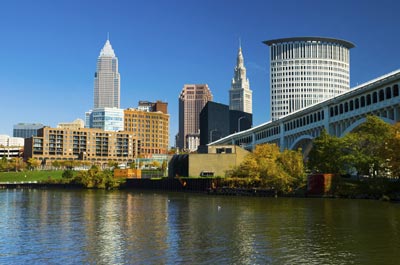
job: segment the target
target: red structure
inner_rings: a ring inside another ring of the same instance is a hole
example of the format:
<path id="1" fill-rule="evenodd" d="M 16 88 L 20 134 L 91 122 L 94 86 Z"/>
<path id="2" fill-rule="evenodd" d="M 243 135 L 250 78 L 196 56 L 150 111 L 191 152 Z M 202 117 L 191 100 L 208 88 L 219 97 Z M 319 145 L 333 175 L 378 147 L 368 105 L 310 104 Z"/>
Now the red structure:
<path id="1" fill-rule="evenodd" d="M 312 174 L 307 177 L 307 195 L 325 195 L 330 192 L 333 176 L 333 174 Z"/>

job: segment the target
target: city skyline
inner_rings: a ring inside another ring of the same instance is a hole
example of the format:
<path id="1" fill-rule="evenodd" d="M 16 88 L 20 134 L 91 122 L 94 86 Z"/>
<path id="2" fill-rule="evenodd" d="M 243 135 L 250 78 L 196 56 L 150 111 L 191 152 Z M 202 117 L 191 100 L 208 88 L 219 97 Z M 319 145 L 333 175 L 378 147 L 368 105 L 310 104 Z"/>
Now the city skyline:
<path id="1" fill-rule="evenodd" d="M 151 1 L 144 3 L 133 3 L 122 1 L 112 6 L 86 2 L 62 1 L 55 4 L 50 1 L 3 3 L 4 14 L 0 19 L 4 39 L 0 44 L 0 55 L 3 60 L 0 66 L 0 88 L 3 100 L 3 114 L 0 120 L 0 134 L 12 135 L 13 125 L 21 122 L 38 123 L 53 126 L 60 122 L 84 118 L 84 112 L 92 108 L 94 63 L 109 31 L 111 43 L 118 54 L 121 77 L 121 108 L 133 107 L 138 100 L 161 100 L 169 103 L 170 121 L 170 146 L 178 129 L 178 94 L 184 84 L 207 83 L 211 88 L 216 102 L 229 104 L 228 93 L 232 76 L 232 67 L 235 63 L 239 37 L 246 57 L 247 74 L 253 91 L 253 126 L 270 120 L 269 92 L 269 49 L 262 42 L 269 39 L 303 36 L 322 36 L 348 40 L 357 46 L 351 51 L 350 88 L 399 68 L 400 55 L 396 48 L 400 38 L 397 33 L 398 24 L 396 12 L 400 4 L 395 1 L 375 1 L 366 3 L 359 1 L 338 1 L 334 4 L 309 1 L 291 1 L 283 3 L 271 3 L 260 1 L 233 1 L 228 5 L 222 1 L 204 1 L 196 3 Z M 240 14 L 247 19 L 240 20 L 231 14 Z M 105 20 L 101 13 L 110 13 L 110 18 Z"/>

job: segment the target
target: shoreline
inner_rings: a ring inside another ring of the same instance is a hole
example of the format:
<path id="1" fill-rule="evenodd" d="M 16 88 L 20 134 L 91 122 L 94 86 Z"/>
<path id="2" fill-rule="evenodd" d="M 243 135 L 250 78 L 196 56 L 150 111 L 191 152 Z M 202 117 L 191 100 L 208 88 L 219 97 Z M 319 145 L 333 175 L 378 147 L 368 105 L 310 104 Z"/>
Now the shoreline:
<path id="1" fill-rule="evenodd" d="M 186 186 L 178 186 L 170 185 L 162 187 L 148 187 L 128 186 L 125 184 L 114 190 L 125 190 L 148 191 L 173 192 L 200 193 L 207 195 L 224 196 L 233 196 L 256 197 L 283 198 L 311 198 L 334 199 L 378 200 L 396 203 L 400 203 L 400 197 L 391 198 L 387 195 L 375 196 L 365 194 L 361 194 L 350 196 L 339 196 L 331 194 L 318 194 L 320 195 L 312 194 L 286 194 L 278 193 L 274 190 L 255 188 L 235 188 L 223 187 L 200 189 L 186 188 Z M 44 183 L 32 181 L 33 182 L 0 182 L 0 190 L 7 189 L 60 189 L 71 190 L 73 189 L 94 190 L 89 188 L 89 189 L 77 184 L 53 183 Z"/>

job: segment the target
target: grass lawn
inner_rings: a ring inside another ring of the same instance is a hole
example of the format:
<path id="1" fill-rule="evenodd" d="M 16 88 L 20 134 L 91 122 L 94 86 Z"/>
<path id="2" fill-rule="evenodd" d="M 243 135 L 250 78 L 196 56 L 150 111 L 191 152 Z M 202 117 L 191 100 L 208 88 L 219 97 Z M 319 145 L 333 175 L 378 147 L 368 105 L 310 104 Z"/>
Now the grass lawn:
<path id="1" fill-rule="evenodd" d="M 61 179 L 63 171 L 61 170 L 57 170 L 59 171 L 34 171 L 12 172 L 0 172 L 0 182 L 18 182 L 33 181 L 37 181 L 48 180 L 50 176 L 51 178 L 52 179 Z"/>

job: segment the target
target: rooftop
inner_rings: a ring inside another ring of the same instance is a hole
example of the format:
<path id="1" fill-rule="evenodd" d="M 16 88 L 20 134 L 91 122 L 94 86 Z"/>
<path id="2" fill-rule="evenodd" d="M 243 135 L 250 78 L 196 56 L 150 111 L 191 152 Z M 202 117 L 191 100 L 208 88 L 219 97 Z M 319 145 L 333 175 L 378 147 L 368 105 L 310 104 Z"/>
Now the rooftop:
<path id="1" fill-rule="evenodd" d="M 348 41 L 340 39 L 321 37 L 293 37 L 289 38 L 283 38 L 271 40 L 263 41 L 263 43 L 269 46 L 271 46 L 274 44 L 282 43 L 295 42 L 307 42 L 305 41 L 314 42 L 319 42 L 334 43 L 338 43 L 344 46 L 349 49 L 350 49 L 356 46 L 352 43 Z"/>

